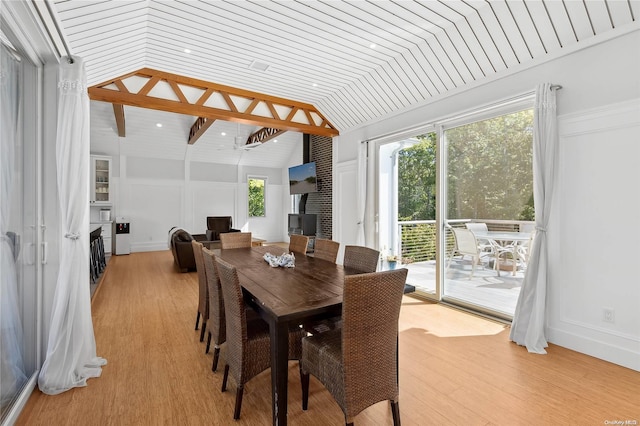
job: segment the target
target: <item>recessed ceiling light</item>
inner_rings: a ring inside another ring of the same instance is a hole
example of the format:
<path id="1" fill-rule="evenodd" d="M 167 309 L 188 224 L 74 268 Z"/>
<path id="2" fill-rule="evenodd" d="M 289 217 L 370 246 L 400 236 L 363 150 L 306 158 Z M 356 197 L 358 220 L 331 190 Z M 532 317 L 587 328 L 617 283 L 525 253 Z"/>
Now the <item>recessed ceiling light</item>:
<path id="1" fill-rule="evenodd" d="M 318 84 L 317 83 L 313 83 L 312 86 L 314 87 L 318 87 Z"/>
<path id="2" fill-rule="evenodd" d="M 221 132 L 221 133 L 222 136 L 226 136 L 226 133 L 225 132 Z"/>
<path id="3" fill-rule="evenodd" d="M 187 54 L 191 53 L 191 50 L 187 48 L 185 48 L 184 51 L 184 53 L 188 53 Z"/>
<path id="4" fill-rule="evenodd" d="M 273 142 L 276 143 L 279 141 L 276 139 L 274 139 Z"/>
<path id="5" fill-rule="evenodd" d="M 369 46 L 371 49 L 375 49 L 376 48 L 376 44 L 375 43 L 371 43 L 373 44 L 369 44 L 371 45 Z"/>
<path id="6" fill-rule="evenodd" d="M 156 123 L 156 127 L 161 128 L 163 126 L 162 123 Z"/>

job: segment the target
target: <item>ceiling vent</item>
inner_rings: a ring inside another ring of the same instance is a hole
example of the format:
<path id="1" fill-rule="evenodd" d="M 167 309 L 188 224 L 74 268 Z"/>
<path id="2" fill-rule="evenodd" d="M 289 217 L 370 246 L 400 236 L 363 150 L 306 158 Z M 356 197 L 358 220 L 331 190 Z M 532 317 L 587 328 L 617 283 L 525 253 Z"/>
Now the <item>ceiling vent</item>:
<path id="1" fill-rule="evenodd" d="M 252 69 L 264 72 L 268 69 L 270 65 L 265 63 L 255 60 L 253 61 L 252 61 L 249 67 L 251 69 Z"/>

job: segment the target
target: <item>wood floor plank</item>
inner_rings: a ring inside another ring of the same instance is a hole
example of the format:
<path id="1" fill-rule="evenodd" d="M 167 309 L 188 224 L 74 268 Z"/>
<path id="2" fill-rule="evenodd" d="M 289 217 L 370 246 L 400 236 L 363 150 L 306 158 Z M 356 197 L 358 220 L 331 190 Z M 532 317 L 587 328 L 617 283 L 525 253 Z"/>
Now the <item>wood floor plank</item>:
<path id="1" fill-rule="evenodd" d="M 560 424 L 602 425 L 611 420 L 640 421 L 640 373 L 550 344 L 547 355 L 533 355 L 508 340 L 509 326 L 455 309 L 405 296 L 400 319 L 400 409 L 403 425 L 503 425 Z M 90 380 L 87 387 L 74 389 L 56 396 L 47 396 L 35 390 L 18 420 L 17 425 L 231 425 L 236 385 L 230 380 L 227 392 L 221 393 L 222 368 L 216 373 L 211 372 L 212 354 L 204 354 L 205 343 L 199 342 L 200 331 L 194 330 L 198 297 L 196 273 L 180 274 L 175 269 L 170 251 L 112 256 L 92 306 L 93 318 L 98 354 L 108 360 L 100 378 Z M 341 410 L 321 384 L 312 377 L 308 411 L 302 411 L 298 363 L 289 362 L 289 424 L 295 426 L 342 425 L 344 420 Z M 241 417 L 235 424 L 256 426 L 271 424 L 270 371 L 265 371 L 246 384 Z M 356 417 L 356 425 L 392 425 L 389 403 L 381 401 Z"/>

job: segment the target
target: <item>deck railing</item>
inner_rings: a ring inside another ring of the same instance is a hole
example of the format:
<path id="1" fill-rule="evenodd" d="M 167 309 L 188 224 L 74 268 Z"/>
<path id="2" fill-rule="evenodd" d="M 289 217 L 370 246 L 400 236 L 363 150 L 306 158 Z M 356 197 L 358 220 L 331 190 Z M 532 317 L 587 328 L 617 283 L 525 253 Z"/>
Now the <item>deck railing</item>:
<path id="1" fill-rule="evenodd" d="M 429 261 L 435 259 L 436 251 L 437 247 L 436 242 L 436 227 L 435 220 L 423 220 L 419 221 L 402 221 L 398 222 L 398 229 L 400 245 L 396 252 L 400 254 L 401 262 L 406 263 Z M 447 222 L 450 227 L 464 227 L 464 224 L 470 222 L 485 222 L 490 231 L 522 231 L 533 228 L 533 222 L 525 221 L 493 220 L 486 220 L 458 219 Z M 447 226 L 445 236 L 447 253 L 451 252 L 455 243 L 452 232 Z"/>

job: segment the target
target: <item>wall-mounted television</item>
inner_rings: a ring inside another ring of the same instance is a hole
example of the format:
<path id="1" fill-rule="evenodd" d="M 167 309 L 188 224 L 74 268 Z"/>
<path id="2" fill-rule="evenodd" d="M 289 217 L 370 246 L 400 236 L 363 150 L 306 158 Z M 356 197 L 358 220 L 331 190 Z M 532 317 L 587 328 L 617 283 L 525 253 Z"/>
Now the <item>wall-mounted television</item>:
<path id="1" fill-rule="evenodd" d="M 316 164 L 315 162 L 309 162 L 297 166 L 289 167 L 289 176 L 290 194 L 304 194 L 318 191 L 317 187 Z"/>

